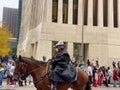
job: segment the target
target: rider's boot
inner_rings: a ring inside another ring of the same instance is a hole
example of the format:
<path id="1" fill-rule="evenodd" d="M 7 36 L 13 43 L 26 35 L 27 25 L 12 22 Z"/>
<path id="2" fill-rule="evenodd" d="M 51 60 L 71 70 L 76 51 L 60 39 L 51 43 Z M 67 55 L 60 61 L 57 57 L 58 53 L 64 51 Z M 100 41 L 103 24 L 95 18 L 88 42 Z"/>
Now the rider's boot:
<path id="1" fill-rule="evenodd" d="M 57 87 L 56 89 L 57 85 L 57 82 L 53 81 L 51 81 L 50 89 L 53 90 L 57 90 Z"/>

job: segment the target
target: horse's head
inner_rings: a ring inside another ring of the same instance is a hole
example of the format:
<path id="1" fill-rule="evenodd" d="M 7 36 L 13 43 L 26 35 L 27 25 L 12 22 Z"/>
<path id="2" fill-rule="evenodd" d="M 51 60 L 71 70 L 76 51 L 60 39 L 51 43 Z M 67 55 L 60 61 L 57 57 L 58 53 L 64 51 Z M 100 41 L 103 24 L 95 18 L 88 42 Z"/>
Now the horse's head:
<path id="1" fill-rule="evenodd" d="M 16 64 L 13 77 L 15 79 L 13 80 L 18 80 L 20 78 L 25 79 L 29 74 L 28 73 L 28 69 L 29 69 L 27 65 L 24 61 L 24 59 L 20 56 L 19 55 L 18 62 L 17 60 Z"/>

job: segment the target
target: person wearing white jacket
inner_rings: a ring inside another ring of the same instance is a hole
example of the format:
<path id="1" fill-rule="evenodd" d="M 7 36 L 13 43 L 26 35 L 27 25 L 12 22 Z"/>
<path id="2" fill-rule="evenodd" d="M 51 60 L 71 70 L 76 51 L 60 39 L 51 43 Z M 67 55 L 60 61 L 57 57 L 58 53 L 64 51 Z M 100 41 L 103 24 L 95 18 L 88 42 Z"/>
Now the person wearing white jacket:
<path id="1" fill-rule="evenodd" d="M 92 81 L 93 75 L 93 70 L 91 64 L 89 64 L 88 69 L 88 75 L 90 83 L 94 82 Z"/>
<path id="2" fill-rule="evenodd" d="M 13 75 L 15 67 L 14 65 L 10 65 L 10 70 L 9 68 L 10 76 L 10 85 L 13 85 L 14 84 L 14 80 L 12 79 L 13 77 Z"/>

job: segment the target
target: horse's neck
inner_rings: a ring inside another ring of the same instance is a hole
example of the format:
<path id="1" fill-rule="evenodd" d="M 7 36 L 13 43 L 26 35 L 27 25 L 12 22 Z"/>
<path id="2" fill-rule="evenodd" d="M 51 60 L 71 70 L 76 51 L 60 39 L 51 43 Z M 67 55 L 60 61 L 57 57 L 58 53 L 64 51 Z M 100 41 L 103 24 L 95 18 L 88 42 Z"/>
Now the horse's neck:
<path id="1" fill-rule="evenodd" d="M 38 80 L 39 78 L 45 75 L 45 71 L 47 70 L 45 70 L 46 68 L 46 67 L 42 65 L 33 63 L 34 62 L 26 62 L 29 67 L 29 71 L 32 76 L 34 81 Z"/>

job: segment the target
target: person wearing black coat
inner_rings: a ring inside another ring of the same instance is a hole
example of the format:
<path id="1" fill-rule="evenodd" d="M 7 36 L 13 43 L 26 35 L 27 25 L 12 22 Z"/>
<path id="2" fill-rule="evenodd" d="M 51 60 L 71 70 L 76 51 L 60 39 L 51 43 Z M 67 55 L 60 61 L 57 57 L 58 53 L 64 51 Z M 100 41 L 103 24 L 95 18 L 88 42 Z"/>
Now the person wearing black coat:
<path id="1" fill-rule="evenodd" d="M 49 72 L 49 76 L 48 74 L 50 81 L 51 79 L 51 88 L 50 86 L 51 90 L 56 90 L 57 84 L 57 82 L 71 82 L 75 81 L 76 73 L 76 69 L 75 68 L 71 68 L 69 64 L 70 60 L 70 56 L 69 55 L 65 49 L 64 42 L 63 41 L 59 41 L 55 46 L 56 52 L 57 53 L 53 56 L 51 64 L 52 64 L 52 67 L 50 71 Z"/>

